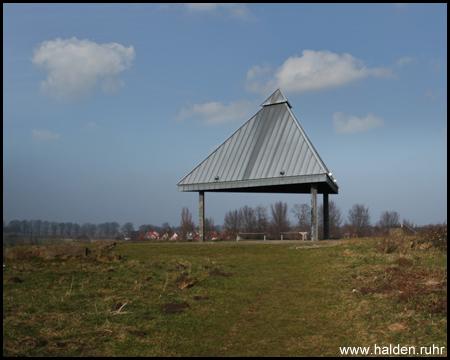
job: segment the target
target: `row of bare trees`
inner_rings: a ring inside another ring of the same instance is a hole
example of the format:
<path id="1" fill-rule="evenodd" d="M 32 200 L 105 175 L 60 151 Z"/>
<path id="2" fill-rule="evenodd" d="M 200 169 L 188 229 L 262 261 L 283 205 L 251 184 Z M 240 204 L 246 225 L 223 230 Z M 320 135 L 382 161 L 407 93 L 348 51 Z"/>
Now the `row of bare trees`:
<path id="1" fill-rule="evenodd" d="M 108 222 L 97 224 L 90 223 L 88 222 L 81 224 L 69 222 L 62 222 L 35 220 L 12 220 L 7 224 L 3 221 L 3 233 L 9 235 L 27 237 L 43 237 L 76 238 L 80 236 L 93 237 L 95 236 L 113 238 L 118 234 L 121 228 L 118 222 Z M 122 226 L 122 232 L 124 227 L 126 225 Z"/>
<path id="2" fill-rule="evenodd" d="M 235 237 L 240 233 L 244 233 L 248 234 L 255 233 L 255 235 L 265 233 L 269 236 L 278 238 L 281 233 L 293 231 L 298 232 L 310 232 L 311 222 L 311 208 L 309 204 L 297 204 L 292 207 L 290 213 L 294 215 L 295 220 L 292 224 L 289 217 L 289 211 L 287 204 L 281 201 L 270 205 L 269 213 L 264 206 L 259 205 L 254 208 L 245 206 L 237 210 L 232 210 L 226 213 L 223 226 L 227 237 Z M 369 236 L 387 229 L 400 226 L 400 217 L 398 213 L 394 211 L 387 211 L 383 212 L 379 220 L 375 226 L 372 226 L 370 217 L 369 208 L 362 204 L 355 204 L 349 211 L 345 223 L 343 218 L 342 213 L 334 201 L 329 201 L 329 229 L 331 238 L 339 238 L 344 236 L 351 237 L 360 237 Z M 320 205 L 318 210 L 319 236 L 323 238 L 323 205 Z"/>

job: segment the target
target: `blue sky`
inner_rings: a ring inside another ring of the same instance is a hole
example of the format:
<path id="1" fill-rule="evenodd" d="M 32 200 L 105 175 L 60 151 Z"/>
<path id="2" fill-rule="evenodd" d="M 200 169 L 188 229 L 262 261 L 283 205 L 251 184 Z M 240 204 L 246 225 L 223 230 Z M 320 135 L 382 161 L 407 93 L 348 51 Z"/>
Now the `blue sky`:
<path id="1" fill-rule="evenodd" d="M 198 194 L 178 192 L 176 184 L 261 108 L 260 104 L 279 87 L 291 103 L 293 112 L 340 187 L 339 194 L 331 197 L 345 217 L 353 204 L 363 204 L 369 208 L 372 224 L 377 223 L 383 211 L 397 211 L 402 218 L 420 225 L 447 222 L 447 4 L 10 4 L 3 4 L 3 221 L 37 219 L 62 222 L 133 222 L 136 228 L 143 224 L 180 224 L 182 207 L 188 207 L 198 223 Z M 222 224 L 226 212 L 244 206 L 269 205 L 280 200 L 292 205 L 310 202 L 310 195 L 246 194 L 206 193 L 206 217 L 212 217 L 216 225 Z"/>

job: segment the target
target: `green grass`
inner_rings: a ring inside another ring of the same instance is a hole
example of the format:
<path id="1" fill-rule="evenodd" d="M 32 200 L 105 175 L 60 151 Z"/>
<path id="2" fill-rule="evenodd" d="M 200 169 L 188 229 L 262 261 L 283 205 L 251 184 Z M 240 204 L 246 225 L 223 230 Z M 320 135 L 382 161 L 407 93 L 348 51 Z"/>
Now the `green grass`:
<path id="1" fill-rule="evenodd" d="M 386 254 L 379 252 L 378 239 L 349 240 L 340 245 L 302 249 L 299 244 L 183 244 L 121 243 L 114 249 L 115 256 L 90 257 L 70 260 L 4 260 L 3 283 L 3 356 L 340 356 L 339 346 L 387 346 L 391 344 L 405 346 L 447 346 L 446 298 L 447 270 L 446 253 L 437 251 L 401 250 Z"/>

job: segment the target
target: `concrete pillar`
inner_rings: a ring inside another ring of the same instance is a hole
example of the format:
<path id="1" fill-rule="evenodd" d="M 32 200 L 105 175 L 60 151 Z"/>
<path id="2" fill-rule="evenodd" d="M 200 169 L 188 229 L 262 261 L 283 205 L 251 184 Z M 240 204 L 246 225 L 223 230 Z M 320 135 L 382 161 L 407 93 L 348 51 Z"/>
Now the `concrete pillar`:
<path id="1" fill-rule="evenodd" d="M 317 206 L 317 185 L 313 184 L 311 186 L 311 240 L 314 241 L 318 241 L 318 227 Z"/>
<path id="2" fill-rule="evenodd" d="M 329 229 L 329 203 L 328 198 L 329 194 L 328 193 L 324 193 L 323 196 L 323 219 L 324 225 L 323 223 L 324 229 L 324 239 L 328 239 L 330 238 Z"/>
<path id="3" fill-rule="evenodd" d="M 204 242 L 205 234 L 205 221 L 204 212 L 205 214 L 204 207 L 205 207 L 204 202 L 204 191 L 199 191 L 199 242 Z"/>

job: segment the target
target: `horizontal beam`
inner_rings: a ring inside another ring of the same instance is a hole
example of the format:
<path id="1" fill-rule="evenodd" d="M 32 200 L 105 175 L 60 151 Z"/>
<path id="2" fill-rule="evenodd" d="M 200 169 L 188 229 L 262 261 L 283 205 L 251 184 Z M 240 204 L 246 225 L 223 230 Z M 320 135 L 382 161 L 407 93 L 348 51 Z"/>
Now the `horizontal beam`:
<path id="1" fill-rule="evenodd" d="M 240 180 L 224 182 L 217 181 L 215 182 L 188 184 L 178 183 L 178 190 L 182 192 L 195 192 L 199 191 L 222 192 L 236 192 L 259 193 L 310 193 L 312 184 L 316 184 L 318 193 L 338 194 L 338 186 L 328 174 L 318 174 L 316 175 L 311 175 L 287 177 L 281 177 L 265 179 L 251 180 Z"/>

